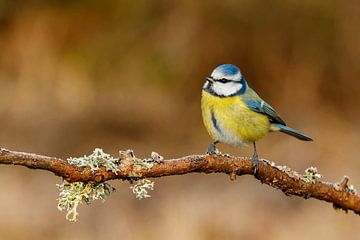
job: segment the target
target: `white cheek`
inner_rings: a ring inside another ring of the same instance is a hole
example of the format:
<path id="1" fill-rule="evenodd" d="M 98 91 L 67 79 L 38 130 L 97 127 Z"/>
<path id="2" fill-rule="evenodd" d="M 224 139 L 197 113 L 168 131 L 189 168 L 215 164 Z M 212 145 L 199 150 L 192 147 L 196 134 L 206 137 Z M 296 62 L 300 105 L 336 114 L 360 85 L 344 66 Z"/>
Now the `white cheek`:
<path id="1" fill-rule="evenodd" d="M 234 94 L 239 91 L 242 87 L 243 85 L 237 82 L 230 82 L 226 83 L 216 82 L 213 85 L 213 89 L 216 94 L 224 96 L 229 96 Z"/>

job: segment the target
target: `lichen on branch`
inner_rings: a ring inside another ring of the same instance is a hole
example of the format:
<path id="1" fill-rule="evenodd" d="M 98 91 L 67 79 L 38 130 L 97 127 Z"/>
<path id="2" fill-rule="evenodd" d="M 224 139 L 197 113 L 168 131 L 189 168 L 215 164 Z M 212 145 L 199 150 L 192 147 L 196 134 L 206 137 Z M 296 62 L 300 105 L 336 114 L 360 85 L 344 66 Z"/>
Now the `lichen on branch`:
<path id="1" fill-rule="evenodd" d="M 119 158 L 115 158 L 113 157 L 109 154 L 105 153 L 102 149 L 98 148 L 95 148 L 95 149 L 91 155 L 87 156 L 86 155 L 82 157 L 71 157 L 67 159 L 69 163 L 78 167 L 89 167 L 92 172 L 93 172 L 100 169 L 100 167 L 105 167 L 106 169 L 107 170 L 117 174 L 118 168 L 117 170 L 117 166 L 119 162 Z"/>
<path id="2" fill-rule="evenodd" d="M 136 158 L 131 150 L 124 151 L 120 151 L 119 158 L 112 157 L 105 155 L 107 159 L 113 159 L 114 165 L 93 164 L 92 166 L 83 166 L 85 158 L 77 162 L 81 165 L 72 165 L 67 160 L 28 153 L 12 151 L 0 148 L 0 164 L 22 165 L 34 169 L 42 169 L 52 172 L 56 175 L 61 177 L 68 182 L 82 182 L 86 184 L 89 182 L 104 183 L 109 180 L 119 179 L 126 180 L 131 182 L 136 181 L 132 189 L 137 194 L 145 193 L 143 196 L 149 195 L 141 189 L 142 184 L 136 186 L 138 179 L 152 178 L 193 173 L 224 173 L 230 175 L 232 180 L 237 176 L 246 175 L 253 175 L 252 162 L 250 158 L 244 158 L 226 155 L 193 155 L 171 159 L 164 159 L 154 152 L 150 158 L 142 159 Z M 350 178 L 344 177 L 339 183 L 332 183 L 321 180 L 321 176 L 318 172 L 316 168 L 308 168 L 304 174 L 300 174 L 286 166 L 278 166 L 274 162 L 262 159 L 259 164 L 259 170 L 257 174 L 256 179 L 263 183 L 282 191 L 287 195 L 293 195 L 308 198 L 313 198 L 332 203 L 335 208 L 342 209 L 346 211 L 351 210 L 356 214 L 360 214 L 360 197 L 353 186 L 348 184 Z M 69 206 L 71 210 L 73 205 L 63 204 L 65 210 Z M 149 182 L 145 190 L 150 190 L 152 186 Z M 102 154 L 99 150 L 92 158 Z M 117 169 L 116 173 L 111 170 Z"/>
<path id="3" fill-rule="evenodd" d="M 89 205 L 95 200 L 100 200 L 105 201 L 115 189 L 112 185 L 106 182 L 88 181 L 90 182 L 67 182 L 65 179 L 62 184 L 57 184 L 57 188 L 59 189 L 58 208 L 60 211 L 67 210 L 66 219 L 72 222 L 76 222 L 78 218 L 78 206 L 84 202 Z M 122 151 L 119 152 L 119 158 L 115 158 L 104 152 L 101 148 L 96 148 L 91 155 L 80 157 L 71 157 L 67 159 L 68 163 L 77 167 L 87 169 L 87 168 L 93 173 L 104 167 L 105 169 L 117 175 L 121 169 L 132 167 L 134 170 L 139 171 L 143 168 L 147 170 L 151 169 L 154 161 L 158 161 L 164 159 L 158 154 L 153 152 L 150 158 L 144 159 L 136 158 L 132 150 Z M 138 180 L 130 188 L 137 199 L 149 198 L 148 190 L 154 190 L 154 182 L 151 181 L 145 178 L 141 178 L 141 174 L 136 174 L 134 173 L 130 175 Z"/>
<path id="4" fill-rule="evenodd" d="M 78 209 L 77 211 L 79 205 L 84 202 L 89 205 L 95 200 L 102 200 L 103 202 L 109 197 L 111 193 L 115 191 L 114 187 L 108 183 L 104 182 L 105 183 L 87 182 L 88 183 L 80 182 L 76 182 L 70 183 L 64 182 L 61 184 L 57 184 L 57 188 L 60 190 L 58 201 L 58 208 L 60 211 L 67 210 L 66 219 L 72 222 L 76 222 L 78 218 Z"/>
<path id="5" fill-rule="evenodd" d="M 151 197 L 151 195 L 147 192 L 150 190 L 154 190 L 154 182 L 148 179 L 140 179 L 136 181 L 133 186 L 130 187 L 136 198 L 140 200 L 142 199 Z"/>

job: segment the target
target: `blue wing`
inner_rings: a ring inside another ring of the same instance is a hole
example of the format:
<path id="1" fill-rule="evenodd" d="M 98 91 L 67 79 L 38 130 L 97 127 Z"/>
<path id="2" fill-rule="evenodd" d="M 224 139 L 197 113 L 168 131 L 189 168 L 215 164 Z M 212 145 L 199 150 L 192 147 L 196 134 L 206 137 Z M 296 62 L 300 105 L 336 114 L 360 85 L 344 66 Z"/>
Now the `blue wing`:
<path id="1" fill-rule="evenodd" d="M 242 100 L 246 103 L 247 107 L 254 111 L 265 115 L 269 117 L 271 122 L 274 123 L 278 123 L 283 125 L 286 126 L 285 122 L 284 122 L 276 111 L 268 104 L 264 101 L 250 88 L 248 88 L 245 94 L 241 95 Z"/>

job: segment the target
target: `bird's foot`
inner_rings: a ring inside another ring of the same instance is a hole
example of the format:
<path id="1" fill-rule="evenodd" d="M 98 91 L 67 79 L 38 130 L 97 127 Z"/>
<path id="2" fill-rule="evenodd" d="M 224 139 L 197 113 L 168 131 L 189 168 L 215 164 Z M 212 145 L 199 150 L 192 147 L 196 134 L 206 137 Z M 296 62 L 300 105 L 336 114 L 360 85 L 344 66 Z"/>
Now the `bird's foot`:
<path id="1" fill-rule="evenodd" d="M 255 176 L 257 175 L 259 168 L 259 158 L 257 154 L 255 152 L 252 158 L 252 167 L 254 175 Z"/>
<path id="2" fill-rule="evenodd" d="M 217 155 L 221 154 L 216 147 L 216 144 L 214 143 L 213 143 L 209 144 L 209 145 L 206 153 L 210 155 Z"/>

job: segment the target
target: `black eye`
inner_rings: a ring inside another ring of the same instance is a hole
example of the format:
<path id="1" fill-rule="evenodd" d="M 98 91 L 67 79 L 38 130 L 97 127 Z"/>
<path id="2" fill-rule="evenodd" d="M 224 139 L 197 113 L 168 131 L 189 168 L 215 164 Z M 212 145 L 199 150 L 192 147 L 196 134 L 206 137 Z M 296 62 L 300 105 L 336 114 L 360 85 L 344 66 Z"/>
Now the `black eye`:
<path id="1" fill-rule="evenodd" d="M 230 80 L 224 78 L 222 79 L 218 79 L 215 81 L 219 82 L 224 83 L 230 82 Z"/>

